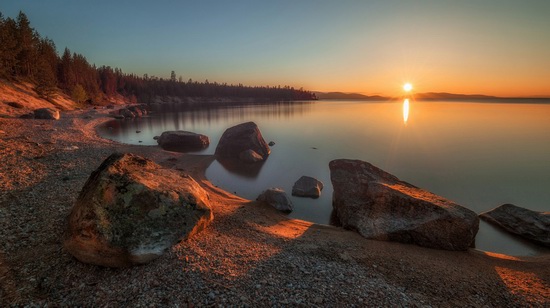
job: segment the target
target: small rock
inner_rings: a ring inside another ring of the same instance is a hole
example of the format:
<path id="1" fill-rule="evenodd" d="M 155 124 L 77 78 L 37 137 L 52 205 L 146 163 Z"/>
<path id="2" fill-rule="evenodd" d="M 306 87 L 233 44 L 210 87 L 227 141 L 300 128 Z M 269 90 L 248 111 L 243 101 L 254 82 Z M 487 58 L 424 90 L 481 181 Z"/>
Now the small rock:
<path id="1" fill-rule="evenodd" d="M 266 190 L 259 195 L 257 199 L 259 201 L 264 202 L 272 206 L 278 210 L 284 212 L 291 212 L 293 209 L 293 205 L 291 201 L 283 190 L 279 188 L 271 188 Z"/>
<path id="2" fill-rule="evenodd" d="M 313 303 L 316 304 L 322 304 L 323 302 L 323 297 L 319 296 L 317 296 L 313 299 Z"/>
<path id="3" fill-rule="evenodd" d="M 141 131 L 140 130 L 136 130 L 136 133 L 141 133 Z"/>
<path id="4" fill-rule="evenodd" d="M 34 117 L 37 119 L 41 119 L 58 120 L 60 119 L 60 115 L 59 111 L 54 109 L 48 108 L 40 108 L 35 110 L 34 111 Z"/>
<path id="5" fill-rule="evenodd" d="M 270 146 L 274 146 L 276 143 L 273 141 L 271 141 L 267 144 Z"/>
<path id="6" fill-rule="evenodd" d="M 297 196 L 304 197 L 319 198 L 319 197 L 323 188 L 323 183 L 314 178 L 307 176 L 302 176 L 293 186 L 292 195 Z"/>

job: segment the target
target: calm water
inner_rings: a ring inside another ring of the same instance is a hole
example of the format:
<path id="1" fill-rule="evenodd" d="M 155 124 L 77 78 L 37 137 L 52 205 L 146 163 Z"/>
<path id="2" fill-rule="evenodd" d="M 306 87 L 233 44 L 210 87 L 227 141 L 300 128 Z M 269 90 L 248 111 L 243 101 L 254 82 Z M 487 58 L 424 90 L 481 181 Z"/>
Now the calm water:
<path id="1" fill-rule="evenodd" d="M 332 191 L 328 162 L 338 158 L 349 158 L 367 161 L 415 185 L 452 200 L 479 213 L 486 211 L 505 203 L 511 203 L 537 211 L 550 211 L 550 104 L 537 104 L 454 102 L 414 102 L 319 101 L 288 104 L 233 106 L 223 106 L 219 108 L 187 108 L 181 112 L 174 108 L 168 112 L 133 121 L 113 121 L 100 128 L 101 135 L 120 142 L 146 145 L 157 145 L 153 137 L 167 130 L 186 130 L 209 135 L 212 145 L 200 153 L 213 154 L 219 138 L 225 129 L 239 123 L 253 121 L 258 124 L 266 141 L 276 142 L 268 159 L 259 169 L 246 172 L 229 171 L 216 161 L 207 170 L 206 176 L 213 183 L 248 199 L 254 199 L 267 187 L 281 187 L 290 194 L 293 183 L 303 175 L 314 176 L 326 185 L 321 197 L 317 199 L 291 197 L 296 208 L 291 217 L 326 224 L 330 221 Z M 550 251 L 504 233 L 481 221 L 475 245 L 478 249 L 516 255 L 533 255 Z"/>

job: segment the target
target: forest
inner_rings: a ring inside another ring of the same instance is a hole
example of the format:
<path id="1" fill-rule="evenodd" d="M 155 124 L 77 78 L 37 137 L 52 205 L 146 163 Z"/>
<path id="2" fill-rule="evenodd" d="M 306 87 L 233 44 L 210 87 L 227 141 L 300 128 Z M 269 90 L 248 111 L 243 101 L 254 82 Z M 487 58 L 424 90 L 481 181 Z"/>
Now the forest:
<path id="1" fill-rule="evenodd" d="M 108 66 L 97 66 L 88 62 L 84 55 L 77 53 L 73 53 L 66 47 L 60 56 L 53 41 L 47 38 L 43 38 L 36 30 L 32 28 L 28 17 L 21 11 L 15 19 L 6 17 L 0 11 L 0 78 L 15 81 L 27 81 L 35 84 L 37 93 L 45 99 L 52 99 L 54 95 L 60 91 L 64 92 L 77 102 L 99 105 L 109 103 L 110 98 L 120 94 L 130 103 L 147 103 L 158 97 L 171 97 L 184 98 L 189 97 L 210 98 L 251 99 L 281 101 L 304 100 L 312 100 L 317 98 L 312 92 L 287 86 L 246 86 L 241 84 L 237 85 L 205 81 L 201 82 L 190 80 L 184 81 L 182 77 L 177 77 L 175 71 L 171 71 L 170 78 L 149 77 L 146 73 L 142 77 L 131 73 L 123 73 L 121 69 Z"/>

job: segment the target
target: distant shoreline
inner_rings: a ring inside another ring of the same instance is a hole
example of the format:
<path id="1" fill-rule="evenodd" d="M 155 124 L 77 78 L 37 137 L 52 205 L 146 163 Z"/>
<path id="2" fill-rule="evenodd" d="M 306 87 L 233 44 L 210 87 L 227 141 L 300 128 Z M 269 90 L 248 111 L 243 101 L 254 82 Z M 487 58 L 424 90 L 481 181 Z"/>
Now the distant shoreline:
<path id="1" fill-rule="evenodd" d="M 503 100 L 550 100 L 550 97 L 502 97 L 478 94 L 459 94 L 443 92 L 437 92 L 418 93 L 400 96 L 401 97 L 392 97 L 376 95 L 370 96 L 357 93 L 331 92 L 314 92 L 318 99 L 322 100 L 327 99 L 344 99 L 367 100 L 394 100 L 398 98 L 400 99 L 406 97 L 413 98 L 418 101 L 427 100 L 454 100 L 452 101 L 461 100 Z"/>

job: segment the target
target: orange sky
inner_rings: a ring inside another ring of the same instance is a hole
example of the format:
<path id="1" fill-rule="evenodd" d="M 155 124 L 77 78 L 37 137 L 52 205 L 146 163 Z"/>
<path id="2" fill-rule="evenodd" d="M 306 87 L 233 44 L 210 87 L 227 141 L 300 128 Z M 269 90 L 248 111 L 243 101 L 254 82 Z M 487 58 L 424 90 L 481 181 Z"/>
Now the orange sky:
<path id="1" fill-rule="evenodd" d="M 29 16 L 32 24 L 42 35 L 53 39 L 60 51 L 67 45 L 72 51 L 84 54 L 91 63 L 121 68 L 125 72 L 168 78 L 172 69 L 184 79 L 203 80 L 250 85 L 287 85 L 319 91 L 337 91 L 398 96 L 405 81 L 413 83 L 417 92 L 446 92 L 503 96 L 525 96 L 550 95 L 550 0 L 503 0 L 463 1 L 441 0 L 407 1 L 390 0 L 378 1 L 329 0 L 275 1 L 215 1 L 186 3 L 175 1 L 95 1 L 91 2 L 41 1 L 10 1 L 1 8 L 3 15 L 15 17 L 21 9 Z"/>

